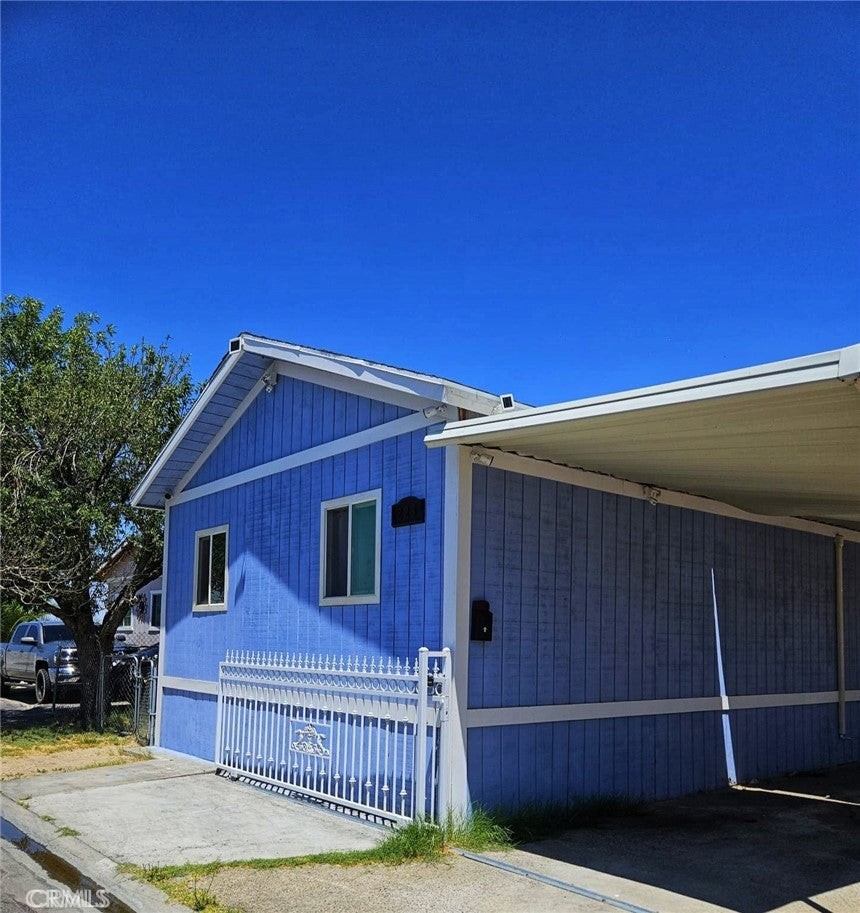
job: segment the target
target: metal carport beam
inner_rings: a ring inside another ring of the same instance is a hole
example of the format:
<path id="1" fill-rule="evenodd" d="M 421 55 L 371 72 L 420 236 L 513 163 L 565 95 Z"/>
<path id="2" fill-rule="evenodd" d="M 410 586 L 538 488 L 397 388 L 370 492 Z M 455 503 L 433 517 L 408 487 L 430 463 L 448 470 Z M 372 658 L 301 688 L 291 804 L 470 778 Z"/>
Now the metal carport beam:
<path id="1" fill-rule="evenodd" d="M 663 385 L 454 423 L 424 438 L 428 446 L 478 445 L 667 489 L 710 498 L 758 514 L 809 518 L 839 527 L 860 530 L 860 404 L 860 343 L 848 347 L 780 362 Z"/>

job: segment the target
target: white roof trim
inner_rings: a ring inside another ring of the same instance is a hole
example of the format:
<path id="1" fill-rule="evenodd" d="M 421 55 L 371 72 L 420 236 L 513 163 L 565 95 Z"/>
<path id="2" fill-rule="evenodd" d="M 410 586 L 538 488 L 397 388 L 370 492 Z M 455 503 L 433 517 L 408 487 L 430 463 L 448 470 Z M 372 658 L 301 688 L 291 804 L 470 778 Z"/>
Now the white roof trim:
<path id="1" fill-rule="evenodd" d="M 379 398 L 418 411 L 428 406 L 444 404 L 485 415 L 499 407 L 499 398 L 489 393 L 441 378 L 295 344 L 243 333 L 230 341 L 230 350 L 216 369 L 202 393 L 180 424 L 132 494 L 130 504 L 137 507 L 182 442 L 184 438 L 245 352 L 273 360 L 279 372 L 325 384 L 327 378 L 331 378 L 333 386 L 372 397 L 375 390 L 379 391 Z M 214 448 L 211 441 L 191 468 L 177 484 L 177 492 L 187 483 Z M 253 387 L 238 409 L 242 412 L 254 398 Z M 225 436 L 221 433 L 212 440 L 219 440 Z M 225 425 L 232 424 L 231 419 L 226 419 Z"/>
<path id="2" fill-rule="evenodd" d="M 490 444 L 493 434 L 567 422 L 575 419 L 607 415 L 796 385 L 836 379 L 850 381 L 860 374 L 860 343 L 845 348 L 783 361 L 671 383 L 567 402 L 500 415 L 492 415 L 448 424 L 441 431 L 427 435 L 425 442 L 430 447 L 478 441 Z"/>
<path id="3" fill-rule="evenodd" d="M 499 406 L 499 398 L 495 395 L 442 378 L 339 354 L 242 333 L 239 338 L 243 349 L 288 365 L 295 365 L 351 380 L 365 383 L 397 393 L 418 397 L 429 403 L 442 403 L 477 412 L 488 413 Z"/>
<path id="4" fill-rule="evenodd" d="M 131 505 L 137 507 L 145 492 L 156 479 L 179 445 L 187 431 L 192 427 L 229 373 L 241 357 L 241 350 L 231 352 L 224 357 L 202 393 L 177 428 L 132 494 L 130 500 Z"/>

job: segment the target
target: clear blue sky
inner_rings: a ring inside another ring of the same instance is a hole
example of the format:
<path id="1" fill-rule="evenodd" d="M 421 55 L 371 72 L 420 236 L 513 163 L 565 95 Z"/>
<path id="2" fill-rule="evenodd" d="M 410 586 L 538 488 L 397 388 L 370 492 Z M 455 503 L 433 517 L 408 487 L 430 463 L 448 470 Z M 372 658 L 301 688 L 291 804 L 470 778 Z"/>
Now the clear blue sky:
<path id="1" fill-rule="evenodd" d="M 30 294 L 67 311 L 94 310 L 129 339 L 172 337 L 200 380 L 212 371 L 232 335 L 243 329 L 446 375 L 536 404 L 668 380 L 826 349 L 860 340 L 860 4 L 839 4 L 215 4 L 3 4 L 3 293 Z"/>

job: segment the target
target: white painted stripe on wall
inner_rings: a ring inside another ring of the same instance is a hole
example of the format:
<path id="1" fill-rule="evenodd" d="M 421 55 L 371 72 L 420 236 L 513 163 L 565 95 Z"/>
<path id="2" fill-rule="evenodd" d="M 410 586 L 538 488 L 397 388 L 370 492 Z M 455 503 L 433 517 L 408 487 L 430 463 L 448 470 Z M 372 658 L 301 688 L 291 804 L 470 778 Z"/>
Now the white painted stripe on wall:
<path id="1" fill-rule="evenodd" d="M 467 728 L 478 728 L 568 721 L 617 718 L 716 711 L 723 709 L 723 701 L 719 695 L 709 697 L 607 702 L 477 709 L 467 711 Z M 828 692 L 730 696 L 726 700 L 730 710 L 754 709 L 782 706 L 797 706 L 832 703 L 837 701 L 837 692 Z M 860 701 L 860 690 L 847 693 L 847 700 Z"/>
<path id="2" fill-rule="evenodd" d="M 159 683 L 163 688 L 186 691 L 195 693 L 216 695 L 218 690 L 218 681 L 201 680 L 174 676 L 169 676 L 165 675 L 160 677 Z"/>
<path id="3" fill-rule="evenodd" d="M 720 711 L 724 705 L 719 695 L 707 697 L 531 706 L 503 708 L 474 709 L 466 711 L 466 728 L 477 728 L 579 720 L 616 718 L 715 711 Z M 802 706 L 837 703 L 837 691 L 729 696 L 727 700 L 730 710 L 757 709 L 782 706 Z M 217 695 L 218 682 L 166 675 L 159 678 L 162 688 L 205 694 Z M 860 690 L 846 692 L 846 701 L 860 701 Z"/>
<path id="4" fill-rule="evenodd" d="M 471 452 L 486 455 L 493 458 L 492 467 L 525 475 L 643 500 L 648 500 L 651 487 L 612 476 L 482 447 L 478 445 L 471 447 Z M 783 517 L 751 513 L 716 500 L 656 487 L 659 492 L 659 503 L 766 525 L 809 532 L 830 537 L 840 535 L 847 541 L 860 542 L 860 531 L 793 517 Z"/>
<path id="5" fill-rule="evenodd" d="M 171 500 L 171 507 L 279 473 L 391 438 L 412 432 L 440 422 L 438 418 L 427 419 L 421 411 L 373 427 L 245 470 L 185 491 Z"/>

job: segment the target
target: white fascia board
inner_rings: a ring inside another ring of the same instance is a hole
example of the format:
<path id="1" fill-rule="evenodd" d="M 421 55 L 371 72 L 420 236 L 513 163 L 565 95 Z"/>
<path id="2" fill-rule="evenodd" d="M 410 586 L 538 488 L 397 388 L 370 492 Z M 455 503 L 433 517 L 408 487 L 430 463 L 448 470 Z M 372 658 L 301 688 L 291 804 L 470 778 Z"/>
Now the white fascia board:
<path id="1" fill-rule="evenodd" d="M 447 424 L 444 429 L 425 438 L 428 447 L 444 446 L 448 444 L 476 442 L 491 443 L 496 433 L 569 422 L 577 419 L 608 415 L 716 398 L 839 379 L 841 375 L 841 356 L 847 351 L 850 364 L 852 350 L 860 347 L 852 347 L 740 370 L 705 376 L 684 381 L 626 391 L 615 394 L 566 402 L 501 416 L 490 416 Z"/>
<path id="2" fill-rule="evenodd" d="M 130 500 L 131 506 L 138 507 L 141 499 L 165 466 L 186 434 L 192 427 L 242 355 L 241 349 L 225 356 L 197 400 L 178 426 L 156 459 L 132 494 Z"/>
<path id="3" fill-rule="evenodd" d="M 243 349 L 283 363 L 283 373 L 287 373 L 286 365 L 302 366 L 332 376 L 364 383 L 388 392 L 410 395 L 430 403 L 440 403 L 487 414 L 497 407 L 499 398 L 488 393 L 446 380 L 333 353 L 243 334 L 240 338 Z"/>
<path id="4" fill-rule="evenodd" d="M 860 377 L 860 343 L 843 348 L 840 355 L 838 371 L 838 377 L 842 380 L 848 381 Z"/>

